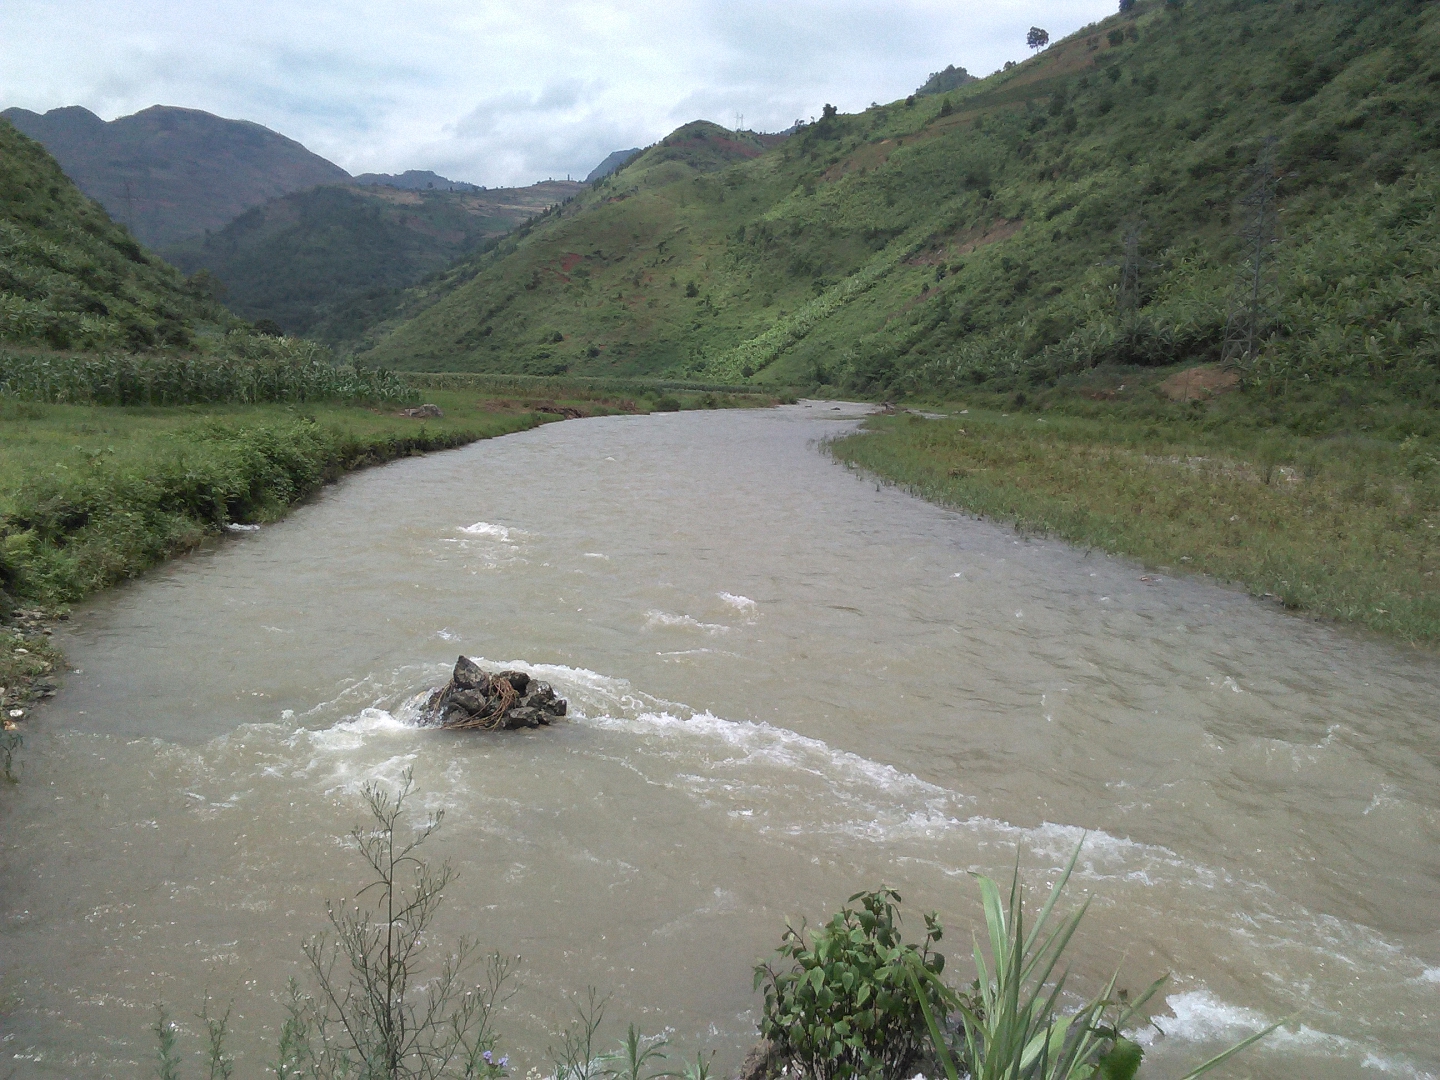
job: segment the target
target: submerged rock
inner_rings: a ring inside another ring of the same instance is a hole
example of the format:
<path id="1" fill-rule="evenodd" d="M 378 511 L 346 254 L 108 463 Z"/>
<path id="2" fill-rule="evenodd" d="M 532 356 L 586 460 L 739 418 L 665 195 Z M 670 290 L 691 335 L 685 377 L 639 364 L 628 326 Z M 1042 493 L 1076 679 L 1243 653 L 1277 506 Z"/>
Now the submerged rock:
<path id="1" fill-rule="evenodd" d="M 421 707 L 421 725 L 458 729 L 505 730 L 543 726 L 567 714 L 567 702 L 556 695 L 552 687 L 521 672 L 507 670 L 490 675 L 463 654 L 458 658 L 450 681 L 443 687 L 432 692 Z"/>

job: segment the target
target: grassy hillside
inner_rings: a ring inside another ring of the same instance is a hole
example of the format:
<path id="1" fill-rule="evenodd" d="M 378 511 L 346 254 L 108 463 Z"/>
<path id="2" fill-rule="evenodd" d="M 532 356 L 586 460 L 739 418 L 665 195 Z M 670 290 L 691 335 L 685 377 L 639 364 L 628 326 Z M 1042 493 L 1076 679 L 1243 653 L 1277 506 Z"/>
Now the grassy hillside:
<path id="1" fill-rule="evenodd" d="M 409 368 L 639 374 L 833 384 L 863 391 L 957 393 L 976 387 L 1022 393 L 1104 364 L 1164 365 L 1218 359 L 1241 251 L 1242 201 L 1265 138 L 1275 138 L 1283 242 L 1275 246 L 1272 337 L 1248 375 L 1278 392 L 1319 384 L 1361 397 L 1378 381 L 1436 395 L 1436 157 L 1440 130 L 1440 8 L 1412 0 L 1146 2 L 1074 35 L 1014 68 L 946 93 L 820 120 L 772 149 L 708 124 L 690 124 L 572 203 L 408 295 L 403 321 L 384 327 L 367 358 Z M 1118 295 L 1124 226 L 1140 221 L 1138 301 L 1126 311 Z"/>
<path id="2" fill-rule="evenodd" d="M 207 298 L 190 288 L 175 269 L 144 250 L 127 229 L 114 223 L 100 206 L 80 193 L 43 147 L 0 120 L 0 341 L 63 348 L 113 348 L 134 349 L 193 345 L 195 320 L 213 313 Z"/>
<path id="3" fill-rule="evenodd" d="M 161 249 L 164 256 L 188 273 L 207 268 L 224 287 L 227 306 L 247 320 L 270 319 L 287 332 L 338 345 L 354 334 L 371 308 L 392 290 L 417 283 L 427 274 L 456 260 L 490 237 L 502 235 L 530 217 L 580 191 L 580 183 L 545 182 L 527 188 L 464 191 L 399 189 L 391 186 L 326 186 L 290 194 L 249 210 L 218 231 Z"/>
<path id="4" fill-rule="evenodd" d="M 43 144 L 82 191 L 96 200 L 146 244 L 157 247 L 223 225 L 248 208 L 295 190 L 348 181 L 350 174 L 296 142 L 256 123 L 218 117 L 200 110 L 158 106 L 107 122 L 82 107 L 72 106 L 38 114 L 22 109 L 7 109 L 2 115 L 22 132 Z"/>

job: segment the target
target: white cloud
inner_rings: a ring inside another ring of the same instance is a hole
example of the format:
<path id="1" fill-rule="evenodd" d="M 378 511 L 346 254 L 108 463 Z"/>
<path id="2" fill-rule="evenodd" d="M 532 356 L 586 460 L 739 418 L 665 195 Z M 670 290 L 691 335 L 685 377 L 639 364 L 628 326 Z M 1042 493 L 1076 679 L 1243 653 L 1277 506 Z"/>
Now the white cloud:
<path id="1" fill-rule="evenodd" d="M 452 177 L 494 186 L 585 173 L 611 150 L 651 143 L 685 121 L 704 117 L 729 126 L 742 113 L 747 127 L 776 131 L 832 102 L 847 112 L 904 96 L 931 72 L 954 62 L 982 75 L 1026 54 L 1024 35 L 1031 24 L 1045 26 L 1053 40 L 1113 11 L 1115 0 L 895 0 L 889 3 L 827 0 L 629 0 L 413 0 L 404 4 L 364 0 L 213 0 L 6 0 L 5 33 L 0 38 L 0 107 L 50 108 L 78 103 L 109 119 L 159 103 L 197 108 L 266 124 L 354 172 L 432 168 Z"/>

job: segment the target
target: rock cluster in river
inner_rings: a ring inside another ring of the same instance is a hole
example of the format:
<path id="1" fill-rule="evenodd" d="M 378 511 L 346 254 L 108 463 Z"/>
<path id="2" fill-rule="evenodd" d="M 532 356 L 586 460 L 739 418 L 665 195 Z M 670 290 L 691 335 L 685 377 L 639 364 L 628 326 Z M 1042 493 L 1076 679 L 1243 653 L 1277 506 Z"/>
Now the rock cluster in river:
<path id="1" fill-rule="evenodd" d="M 421 724 L 454 729 L 506 730 L 547 725 L 566 714 L 567 702 L 556 695 L 552 688 L 522 672 L 506 670 L 490 675 L 463 654 L 458 659 L 449 682 L 429 695 L 422 707 Z"/>

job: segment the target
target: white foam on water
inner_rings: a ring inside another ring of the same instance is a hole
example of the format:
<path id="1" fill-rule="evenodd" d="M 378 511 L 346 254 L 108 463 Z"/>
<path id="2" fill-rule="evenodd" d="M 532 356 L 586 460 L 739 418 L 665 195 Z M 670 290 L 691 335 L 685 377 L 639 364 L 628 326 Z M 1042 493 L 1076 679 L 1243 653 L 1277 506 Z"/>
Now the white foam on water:
<path id="1" fill-rule="evenodd" d="M 1215 895 L 1236 933 L 1255 946 L 1332 957 L 1353 969 L 1429 987 L 1440 983 L 1440 967 L 1428 967 L 1368 928 L 1314 913 L 1277 895 L 1266 883 L 1188 861 L 1172 849 L 1061 822 L 1022 827 L 974 812 L 974 797 L 789 729 L 762 721 L 732 720 L 642 693 L 627 681 L 575 666 L 472 658 L 487 670 L 514 669 L 551 683 L 570 704 L 569 720 L 594 730 L 630 736 L 637 742 L 624 756 L 648 781 L 685 793 L 712 811 L 776 839 L 836 837 L 884 847 L 895 859 L 928 861 L 949 877 L 1011 859 L 1014 846 L 1026 850 L 1026 864 L 1048 863 L 1050 873 L 1061 868 L 1084 839 L 1075 878 L 1145 890 L 1164 885 Z M 307 716 L 347 707 L 349 715 L 320 729 L 298 729 L 287 739 L 300 761 L 283 772 L 311 775 L 328 792 L 356 793 L 364 782 L 393 782 L 420 755 L 429 735 L 415 727 L 421 702 L 449 675 L 447 664 L 402 667 L 387 678 L 365 677 Z M 1222 1001 L 1201 988 L 1168 997 L 1171 1016 L 1158 1018 L 1167 1039 L 1195 1042 L 1235 1041 L 1271 1022 L 1259 1012 Z M 1363 1042 L 1304 1026 L 1273 1034 L 1266 1045 L 1298 1054 L 1338 1054 L 1385 1073 L 1422 1079 L 1430 1075 Z M 448 805 L 463 805 L 464 769 L 446 771 Z M 1240 904 L 1222 900 L 1238 888 L 1254 899 Z M 1309 1006 L 1311 1020 L 1327 1010 Z"/>
<path id="2" fill-rule="evenodd" d="M 512 529 L 503 526 L 481 521 L 465 527 L 461 527 L 457 530 L 468 535 L 486 537 L 496 539 L 502 542 L 511 542 Z"/>
<path id="3" fill-rule="evenodd" d="M 1256 1010 L 1224 1001 L 1204 987 L 1194 990 L 1168 995 L 1165 1000 L 1171 1015 L 1152 1017 L 1152 1026 L 1125 1033 L 1143 1046 L 1153 1046 L 1163 1038 L 1198 1044 L 1231 1045 L 1266 1029 L 1275 1021 Z M 1280 1027 L 1249 1048 L 1246 1053 L 1264 1052 L 1356 1060 L 1365 1068 L 1417 1080 L 1436 1080 L 1435 1074 L 1421 1069 L 1396 1057 L 1384 1054 L 1354 1039 L 1318 1030 L 1302 1023 Z"/>
<path id="4" fill-rule="evenodd" d="M 238 534 L 256 532 L 260 530 L 261 526 L 257 524 L 250 524 L 228 523 L 223 527 L 229 532 Z"/>
<path id="5" fill-rule="evenodd" d="M 586 552 L 583 556 L 584 558 L 597 559 L 608 561 L 610 561 L 610 557 L 604 554 L 595 552 Z"/>
<path id="6" fill-rule="evenodd" d="M 754 614 L 758 609 L 757 602 L 745 596 L 722 591 L 716 595 L 728 605 L 738 611 L 747 614 Z"/>
<path id="7" fill-rule="evenodd" d="M 710 634 L 728 633 L 732 628 L 726 625 L 701 622 L 688 615 L 678 614 L 653 609 L 645 613 L 645 629 L 669 628 L 697 629 Z"/>

